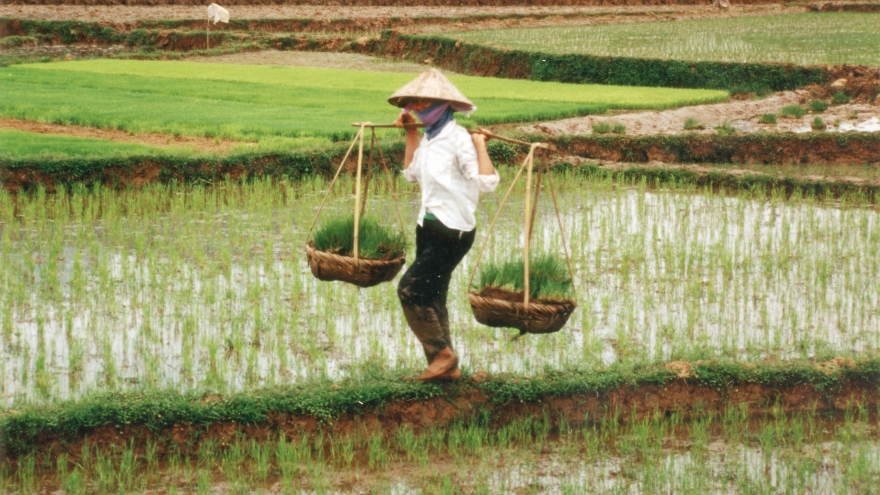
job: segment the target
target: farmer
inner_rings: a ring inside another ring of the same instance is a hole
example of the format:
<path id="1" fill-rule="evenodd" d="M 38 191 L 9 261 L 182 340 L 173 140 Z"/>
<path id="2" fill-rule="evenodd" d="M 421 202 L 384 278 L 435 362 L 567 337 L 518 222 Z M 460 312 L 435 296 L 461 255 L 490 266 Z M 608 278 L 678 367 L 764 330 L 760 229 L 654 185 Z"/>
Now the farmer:
<path id="1" fill-rule="evenodd" d="M 457 124 L 453 117 L 455 111 L 469 113 L 477 108 L 437 69 L 430 69 L 389 97 L 390 103 L 403 109 L 395 123 L 399 127 L 415 123 L 412 111 L 425 126 L 424 136 L 420 139 L 416 127 L 406 127 L 406 144 L 403 176 L 409 181 L 420 183 L 422 198 L 416 229 L 416 256 L 398 285 L 398 295 L 409 327 L 422 344 L 428 364 L 427 369 L 416 378 L 423 381 L 454 380 L 461 376 L 457 357 L 452 348 L 447 308 L 447 295 L 452 273 L 474 242 L 476 224 L 474 214 L 480 192 L 493 192 L 500 180 L 486 150 L 486 135 L 481 133 L 470 135 L 467 130 Z"/>

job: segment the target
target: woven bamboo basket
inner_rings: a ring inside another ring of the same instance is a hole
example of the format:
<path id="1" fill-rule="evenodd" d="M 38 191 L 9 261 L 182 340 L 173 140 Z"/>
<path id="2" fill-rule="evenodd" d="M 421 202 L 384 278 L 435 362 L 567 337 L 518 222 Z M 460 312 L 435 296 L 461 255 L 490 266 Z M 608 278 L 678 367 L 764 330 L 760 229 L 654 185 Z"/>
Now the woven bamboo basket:
<path id="1" fill-rule="evenodd" d="M 344 281 L 362 287 L 371 287 L 393 279 L 400 271 L 405 261 L 405 255 L 391 260 L 381 260 L 359 259 L 349 256 L 342 256 L 317 250 L 311 241 L 306 246 L 306 254 L 311 271 L 316 278 L 323 281 Z"/>
<path id="2" fill-rule="evenodd" d="M 520 336 L 526 333 L 541 334 L 557 332 L 565 325 L 576 306 L 574 300 L 536 300 L 530 301 L 527 312 L 523 301 L 514 302 L 485 296 L 478 292 L 473 291 L 469 293 L 469 299 L 475 319 L 480 323 L 491 327 L 504 328 L 515 328 L 520 330 Z"/>

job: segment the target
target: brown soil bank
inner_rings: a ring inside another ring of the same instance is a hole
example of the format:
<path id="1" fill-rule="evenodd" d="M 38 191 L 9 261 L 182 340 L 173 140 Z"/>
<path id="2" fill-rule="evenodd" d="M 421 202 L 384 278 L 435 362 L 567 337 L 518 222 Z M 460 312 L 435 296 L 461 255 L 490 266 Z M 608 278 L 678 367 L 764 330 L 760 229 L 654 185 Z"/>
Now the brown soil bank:
<path id="1" fill-rule="evenodd" d="M 809 10 L 825 12 L 880 12 L 880 4 L 876 3 L 827 3 L 823 4 L 808 5 Z"/>
<path id="2" fill-rule="evenodd" d="M 623 422 L 676 413 L 687 419 L 724 411 L 730 405 L 743 405 L 751 415 L 761 415 L 776 407 L 788 412 L 819 412 L 858 407 L 877 408 L 880 404 L 880 362 L 837 358 L 825 362 L 794 366 L 751 365 L 677 361 L 652 369 L 585 372 L 554 372 L 533 378 L 503 376 L 494 378 L 481 371 L 450 385 L 421 384 L 395 377 L 340 384 L 318 383 L 284 391 L 247 394 L 225 398 L 216 396 L 190 396 L 165 393 L 106 396 L 49 409 L 0 414 L 0 439 L 5 439 L 7 452 L 12 458 L 32 452 L 79 456 L 84 442 L 106 448 L 131 445 L 143 449 L 147 442 L 158 446 L 160 455 L 172 451 L 196 454 L 201 441 L 214 440 L 222 446 L 239 436 L 260 440 L 276 438 L 283 432 L 289 439 L 326 430 L 341 434 L 354 431 L 383 431 L 390 434 L 404 426 L 420 431 L 478 418 L 495 428 L 525 417 L 547 414 L 554 424 L 596 422 L 614 416 Z"/>
<path id="3" fill-rule="evenodd" d="M 811 165 L 826 163 L 863 165 L 880 161 L 880 135 L 845 135 L 791 136 L 782 146 L 761 140 L 764 136 L 651 136 L 642 138 L 575 136 L 562 136 L 556 140 L 557 151 L 549 158 L 553 161 L 576 169 L 577 173 L 591 175 L 610 175 L 614 178 L 643 179 L 658 183 L 673 181 L 735 190 L 760 185 L 768 190 L 777 189 L 811 191 L 818 196 L 842 197 L 847 194 L 862 193 L 871 198 L 877 197 L 880 187 L 876 180 L 845 177 L 845 171 L 826 170 L 821 177 L 796 173 L 791 177 L 773 176 L 761 173 L 695 165 L 679 166 L 670 163 L 737 163 L 774 164 L 801 163 L 804 159 Z M 32 191 L 40 187 L 53 193 L 59 185 L 101 185 L 112 188 L 140 187 L 151 183 L 184 182 L 211 183 L 227 179 L 242 180 L 259 177 L 296 178 L 308 175 L 331 173 L 344 151 L 340 146 L 322 150 L 307 150 L 283 154 L 247 154 L 222 157 L 186 157 L 160 156 L 105 158 L 27 159 L 0 161 L 0 187 L 14 193 Z M 397 143 L 385 146 L 383 153 L 395 164 L 402 160 L 402 147 Z"/>
<path id="4" fill-rule="evenodd" d="M 754 134 L 721 136 L 693 135 L 645 136 L 639 137 L 563 136 L 556 139 L 555 143 L 559 149 L 580 157 L 614 161 L 641 162 L 658 161 L 668 163 L 728 163 L 773 164 L 804 163 L 817 164 L 870 164 L 880 162 L 880 135 L 864 133 L 830 133 L 821 132 L 805 135 L 786 134 L 782 135 Z"/>
<path id="5" fill-rule="evenodd" d="M 227 6 L 242 5 L 312 5 L 341 6 L 477 6 L 641 6 L 689 5 L 708 5 L 712 2 L 705 0 L 227 0 L 223 4 Z M 36 0 L 8 0 L 4 3 L 15 5 L 120 5 L 139 6 L 162 5 L 204 5 L 203 0 Z M 734 5 L 777 4 L 790 3 L 783 0 L 733 0 Z"/>

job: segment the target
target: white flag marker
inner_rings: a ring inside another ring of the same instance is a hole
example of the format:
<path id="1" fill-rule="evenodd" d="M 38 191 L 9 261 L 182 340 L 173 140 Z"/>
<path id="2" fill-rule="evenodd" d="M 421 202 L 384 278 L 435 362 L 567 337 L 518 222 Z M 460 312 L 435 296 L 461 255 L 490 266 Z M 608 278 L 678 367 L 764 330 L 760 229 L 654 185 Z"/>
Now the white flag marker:
<path id="1" fill-rule="evenodd" d="M 209 20 L 213 19 L 215 25 L 219 22 L 228 23 L 230 16 L 228 10 L 220 6 L 215 3 L 211 3 L 207 8 Z"/>
<path id="2" fill-rule="evenodd" d="M 208 22 L 213 19 L 215 25 L 218 22 L 228 23 L 230 18 L 229 11 L 215 3 L 211 3 L 207 8 Z M 207 24 L 206 33 L 206 49 L 210 49 L 209 36 L 210 24 Z"/>

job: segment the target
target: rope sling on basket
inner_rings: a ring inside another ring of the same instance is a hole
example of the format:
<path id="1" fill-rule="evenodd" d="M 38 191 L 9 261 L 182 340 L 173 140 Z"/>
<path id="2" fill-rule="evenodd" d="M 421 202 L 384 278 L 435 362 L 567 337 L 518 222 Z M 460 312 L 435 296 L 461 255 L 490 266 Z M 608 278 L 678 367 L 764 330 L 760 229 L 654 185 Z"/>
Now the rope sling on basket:
<path id="1" fill-rule="evenodd" d="M 371 175 L 375 150 L 378 149 L 381 164 L 393 187 L 393 179 L 380 147 L 376 145 L 376 134 L 370 123 L 360 123 L 358 132 L 341 162 L 321 203 L 307 234 L 306 254 L 312 274 L 321 281 L 344 281 L 360 287 L 370 287 L 393 279 L 401 269 L 405 261 L 405 253 L 390 259 L 365 259 L 359 256 L 360 220 L 366 206 L 366 193 L 369 187 L 369 179 Z M 358 153 L 355 188 L 353 246 L 350 255 L 319 250 L 311 239 L 311 235 L 325 204 L 353 149 L 358 144 Z M 366 177 L 366 187 L 362 187 L 362 176 L 365 127 L 371 127 L 372 134 L 371 145 Z M 401 229 L 403 233 L 403 222 L 398 205 L 397 214 Z M 392 188 L 396 206 L 396 188 Z"/>
<path id="2" fill-rule="evenodd" d="M 535 151 L 539 148 L 547 148 L 547 144 L 518 142 L 516 143 L 530 146 L 530 150 L 498 208 L 479 252 L 476 263 L 469 279 L 468 287 L 472 287 L 473 278 L 500 214 L 518 180 L 526 169 L 526 181 L 524 223 L 525 227 L 523 264 L 524 274 L 522 301 L 513 291 L 505 294 L 503 290 L 489 290 L 485 287 L 469 291 L 469 299 L 476 321 L 491 327 L 520 329 L 520 334 L 515 339 L 527 333 L 543 334 L 559 331 L 565 324 L 576 306 L 574 300 L 567 298 L 530 300 L 530 241 L 533 230 L 542 176 L 546 175 L 554 206 L 571 284 L 575 281 L 554 187 L 548 164 L 539 165 L 533 202 L 531 196 Z"/>

